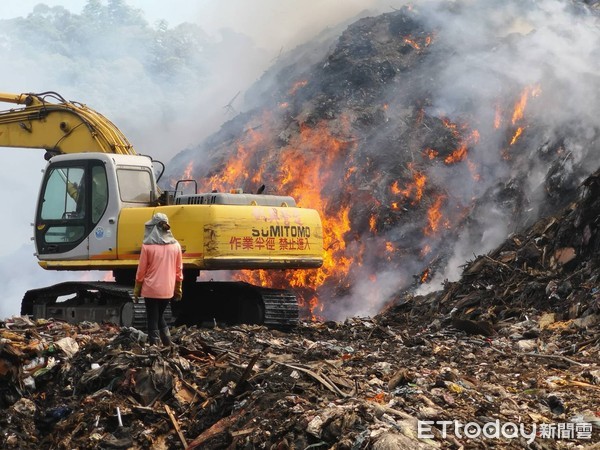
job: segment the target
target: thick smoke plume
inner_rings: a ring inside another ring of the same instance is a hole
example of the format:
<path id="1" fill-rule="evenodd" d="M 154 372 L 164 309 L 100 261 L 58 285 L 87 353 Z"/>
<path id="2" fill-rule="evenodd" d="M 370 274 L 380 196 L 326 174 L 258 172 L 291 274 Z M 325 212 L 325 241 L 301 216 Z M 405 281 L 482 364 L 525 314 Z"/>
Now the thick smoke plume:
<path id="1" fill-rule="evenodd" d="M 426 2 L 355 22 L 336 38 L 328 53 L 315 64 L 299 63 L 311 44 L 290 51 L 247 94 L 263 101 L 257 108 L 236 117 L 198 148 L 188 150 L 176 158 L 181 171 L 191 172 L 208 189 L 232 184 L 252 191 L 263 181 L 275 191 L 293 192 L 301 204 L 319 208 L 324 217 L 330 263 L 313 277 L 319 299 L 309 306 L 310 314 L 332 319 L 378 312 L 393 295 L 405 289 L 437 290 L 445 279 L 455 279 L 466 259 L 494 248 L 512 232 L 567 203 L 581 180 L 598 166 L 597 131 L 597 43 L 600 36 L 595 11 L 582 3 L 549 0 L 536 2 L 509 1 L 499 5 L 481 1 Z M 244 170 L 226 179 L 225 166 L 232 174 L 237 166 Z M 281 284 L 293 282 L 295 275 L 289 275 Z M 309 192 L 318 194 L 319 200 L 309 199 Z"/>
<path id="2" fill-rule="evenodd" d="M 490 250 L 521 226 L 565 203 L 576 186 L 600 164 L 597 145 L 599 104 L 598 99 L 598 70 L 597 47 L 600 37 L 596 13 L 579 3 L 548 0 L 540 2 L 508 2 L 492 6 L 485 2 L 470 2 L 447 4 L 430 3 L 423 7 L 422 15 L 430 26 L 438 31 L 437 39 L 442 42 L 449 56 L 436 78 L 428 113 L 439 116 L 446 116 L 457 122 L 464 121 L 479 132 L 479 140 L 469 150 L 469 158 L 478 169 L 481 176 L 476 183 L 465 183 L 463 191 L 455 190 L 465 200 L 472 196 L 479 199 L 470 219 L 475 225 L 465 227 L 455 245 L 453 258 L 445 269 L 430 285 L 435 288 L 436 282 L 445 278 L 456 278 L 458 268 L 468 256 Z"/>
<path id="3" fill-rule="evenodd" d="M 145 19 L 146 3 L 117 0 L 63 1 L 64 6 L 47 6 L 41 1 L 24 16 L 13 18 L 0 15 L 0 56 L 4 62 L 0 78 L 0 91 L 14 93 L 56 91 L 67 99 L 84 103 L 108 117 L 123 131 L 139 153 L 147 154 L 166 163 L 183 148 L 194 145 L 218 129 L 222 123 L 244 109 L 244 92 L 276 59 L 283 48 L 291 48 L 319 23 L 332 25 L 357 13 L 365 2 L 350 2 L 343 12 L 337 7 L 337 17 L 331 1 L 317 2 L 326 7 L 328 23 L 310 18 L 316 4 L 310 1 L 284 7 L 272 0 L 219 2 L 203 2 L 201 6 L 189 4 L 188 23 L 177 24 Z M 19 313 L 21 299 L 26 290 L 86 276 L 92 279 L 103 279 L 107 274 L 89 273 L 47 272 L 37 266 L 31 226 L 44 161 L 43 150 L 3 149 L 4 162 L 0 167 L 0 181 L 7 196 L 4 205 L 7 218 L 2 234 L 4 243 L 0 249 L 0 271 L 5 288 L 0 306 L 0 318 Z M 280 24 L 275 33 L 264 28 L 259 32 L 251 26 L 261 21 Z M 211 17 L 210 30 L 205 30 L 195 22 Z M 258 17 L 251 25 L 243 23 Z M 3 105 L 0 109 L 8 109 L 14 105 Z"/>

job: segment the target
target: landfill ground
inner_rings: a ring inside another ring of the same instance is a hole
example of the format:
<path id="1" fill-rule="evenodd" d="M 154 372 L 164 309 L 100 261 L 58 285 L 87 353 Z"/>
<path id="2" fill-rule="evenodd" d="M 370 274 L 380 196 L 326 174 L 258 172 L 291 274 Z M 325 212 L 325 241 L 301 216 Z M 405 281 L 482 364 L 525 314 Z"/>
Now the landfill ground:
<path id="1" fill-rule="evenodd" d="M 211 329 L 185 328 L 173 329 L 175 347 L 151 347 L 144 343 L 145 335 L 136 329 L 87 323 L 75 325 L 43 320 L 34 322 L 18 317 L 6 321 L 0 329 L 0 447 L 20 449 L 160 449 L 201 448 L 327 449 L 528 448 L 539 449 L 600 448 L 600 373 L 598 365 L 599 332 L 586 329 L 579 321 L 558 319 L 555 313 L 524 312 L 527 317 L 506 321 L 498 331 L 467 319 L 421 316 L 427 298 L 405 298 L 376 318 L 353 318 L 341 323 L 300 323 L 295 330 L 283 332 L 250 325 Z M 495 423 L 504 434 L 483 427 Z M 518 432 L 509 424 L 524 425 L 524 433 Z M 482 437 L 484 428 L 490 437 Z"/>

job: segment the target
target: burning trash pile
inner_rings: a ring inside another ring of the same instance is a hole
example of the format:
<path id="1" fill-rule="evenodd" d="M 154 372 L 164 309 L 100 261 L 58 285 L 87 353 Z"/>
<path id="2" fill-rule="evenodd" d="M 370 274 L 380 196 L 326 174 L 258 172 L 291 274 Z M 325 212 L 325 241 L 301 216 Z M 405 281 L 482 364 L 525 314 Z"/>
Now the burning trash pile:
<path id="1" fill-rule="evenodd" d="M 396 291 L 429 286 L 435 289 L 472 255 L 490 251 L 511 232 L 563 207 L 578 185 L 599 163 L 598 154 L 597 87 L 588 75 L 597 69 L 589 67 L 595 56 L 585 54 L 588 42 L 597 40 L 596 9 L 588 10 L 584 3 L 566 2 L 560 13 L 546 12 L 547 1 L 525 9 L 519 1 L 488 10 L 484 2 L 423 2 L 416 6 L 358 20 L 340 34 L 326 55 L 307 44 L 285 54 L 246 95 L 256 107 L 233 118 L 203 144 L 178 154 L 171 163 L 171 179 L 196 179 L 201 192 L 242 190 L 291 195 L 299 205 L 318 209 L 323 219 L 326 254 L 324 266 L 318 270 L 281 272 L 249 271 L 233 277 L 256 284 L 294 289 L 302 294 L 304 317 L 320 320 L 342 320 L 353 315 L 376 315 Z M 555 31 L 573 28 L 583 29 L 581 37 Z M 561 63 L 563 56 L 578 63 Z"/>

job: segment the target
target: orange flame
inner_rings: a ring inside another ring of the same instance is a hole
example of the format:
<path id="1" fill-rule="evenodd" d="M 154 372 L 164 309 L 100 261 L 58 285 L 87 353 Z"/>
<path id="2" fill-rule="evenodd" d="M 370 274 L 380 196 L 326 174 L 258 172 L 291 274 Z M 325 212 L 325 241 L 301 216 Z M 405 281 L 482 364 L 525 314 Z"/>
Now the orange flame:
<path id="1" fill-rule="evenodd" d="M 418 38 L 422 43 L 421 45 L 417 40 L 410 37 L 404 37 L 404 42 L 409 45 L 414 49 L 418 51 L 425 47 L 430 46 L 433 41 L 433 36 L 425 36 L 427 37 L 422 37 Z"/>
<path id="2" fill-rule="evenodd" d="M 263 176 L 261 170 L 257 170 L 251 177 L 248 171 L 250 166 L 248 161 L 252 159 L 257 149 L 268 145 L 267 138 L 267 133 L 260 133 L 260 127 L 256 127 L 247 130 L 244 135 L 241 141 L 237 143 L 237 152 L 228 161 L 222 172 L 214 174 L 205 184 L 205 191 L 217 190 L 222 191 L 229 191 L 231 187 L 242 187 L 248 183 L 259 184 Z M 263 117 L 264 123 L 268 123 L 270 115 L 266 113 Z"/>
<path id="3" fill-rule="evenodd" d="M 308 81 L 306 80 L 295 82 L 288 92 L 289 95 L 291 96 L 295 95 L 298 90 L 303 87 L 307 85 Z"/>
<path id="4" fill-rule="evenodd" d="M 373 215 L 372 215 L 369 220 L 369 227 L 371 231 L 371 232 L 375 233 L 376 231 L 377 220 L 375 216 Z"/>
<path id="5" fill-rule="evenodd" d="M 419 44 L 415 41 L 411 39 L 405 37 L 404 40 L 405 43 L 411 46 L 416 50 L 420 50 L 421 48 Z"/>
<path id="6" fill-rule="evenodd" d="M 445 158 L 444 161 L 446 164 L 450 164 L 458 162 L 463 160 L 466 159 L 467 155 L 467 147 L 466 143 L 462 143 L 453 153 Z"/>
<path id="7" fill-rule="evenodd" d="M 346 235 L 350 230 L 350 205 L 345 206 L 337 204 L 333 207 L 328 207 L 326 198 L 321 191 L 326 185 L 339 179 L 332 171 L 332 167 L 344 167 L 345 177 L 349 177 L 357 170 L 348 154 L 354 142 L 349 131 L 349 121 L 344 118 L 335 121 L 335 134 L 330 128 L 334 124 L 324 121 L 314 126 L 301 125 L 299 133 L 294 135 L 285 147 L 279 148 L 276 155 L 258 157 L 260 151 L 274 146 L 268 139 L 274 133 L 269 129 L 270 115 L 264 114 L 262 126 L 249 129 L 237 145 L 235 154 L 227 160 L 227 165 L 222 172 L 209 178 L 208 186 L 227 192 L 226 186 L 242 186 L 248 183 L 261 184 L 265 169 L 279 190 L 293 197 L 299 205 L 306 205 L 320 212 L 324 231 L 324 262 L 321 268 L 312 270 L 274 272 L 262 270 L 244 270 L 236 273 L 233 278 L 264 286 L 285 286 L 295 288 L 306 297 L 299 300 L 300 307 L 308 308 L 311 320 L 319 320 L 323 306 L 313 292 L 329 278 L 343 280 L 354 262 L 351 257 L 346 255 Z M 268 159 L 277 157 L 276 162 L 270 166 Z M 376 217 L 369 222 L 375 231 Z M 267 169 L 275 165 L 275 175 Z"/>
<path id="8" fill-rule="evenodd" d="M 347 146 L 341 141 L 331 136 L 326 124 L 323 123 L 314 128 L 302 127 L 298 142 L 294 142 L 281 153 L 282 173 L 285 175 L 281 182 L 281 189 L 296 199 L 299 204 L 309 205 L 322 213 L 323 229 L 328 231 L 325 235 L 324 247 L 327 249 L 323 266 L 317 270 L 314 279 L 317 285 L 322 284 L 326 278 L 337 272 L 347 273 L 352 261 L 344 255 L 346 244 L 344 235 L 351 229 L 349 217 L 350 205 L 340 208 L 338 214 L 332 214 L 328 212 L 325 203 L 318 188 L 323 185 L 324 177 L 330 167 L 342 157 L 341 150 Z M 309 271 L 297 271 L 289 281 L 292 286 L 300 286 L 313 285 Z M 292 171 L 297 167 L 309 168 L 313 170 L 303 170 L 303 177 L 294 177 Z"/>
<path id="9" fill-rule="evenodd" d="M 190 161 L 186 167 L 184 171 L 183 179 L 192 179 L 193 177 L 192 173 L 193 167 L 193 161 Z"/>
<path id="10" fill-rule="evenodd" d="M 528 97 L 538 97 L 541 93 L 541 87 L 539 84 L 534 86 L 528 86 L 524 88 L 519 99 L 515 105 L 514 110 L 512 117 L 512 124 L 514 125 L 524 117 L 524 112 L 528 102 Z"/>
<path id="11" fill-rule="evenodd" d="M 451 164 L 456 163 L 462 161 L 466 159 L 468 154 L 468 147 L 475 144 L 479 141 L 479 133 L 477 130 L 473 130 L 469 136 L 463 141 L 461 141 L 459 147 L 450 155 L 445 158 L 444 161 L 447 164 Z M 453 133 L 458 133 L 458 131 L 455 124 L 452 124 L 453 126 L 448 125 L 447 127 L 451 129 Z"/>
<path id="12" fill-rule="evenodd" d="M 499 106 L 497 106 L 495 110 L 494 121 L 494 127 L 495 129 L 499 129 L 501 127 L 502 123 L 502 115 L 501 110 Z"/>
<path id="13" fill-rule="evenodd" d="M 516 128 L 509 143 L 509 147 L 517 143 L 522 136 L 527 126 L 517 126 L 518 123 L 523 121 L 525 110 L 527 106 L 529 97 L 533 98 L 539 96 L 542 90 L 540 85 L 535 85 L 533 86 L 526 86 L 523 90 L 518 100 L 515 104 L 512 116 L 511 122 Z M 512 159 L 508 147 L 501 150 L 503 159 L 507 160 Z"/>
<path id="14" fill-rule="evenodd" d="M 524 128 L 519 126 L 512 138 L 510 144 L 511 146 L 515 144 L 522 134 L 524 130 Z"/>
<path id="15" fill-rule="evenodd" d="M 438 230 L 443 217 L 441 210 L 442 205 L 446 197 L 443 195 L 439 195 L 435 200 L 432 206 L 428 209 L 427 216 L 427 220 L 428 224 L 424 230 L 424 234 L 430 236 L 436 233 Z"/>
<path id="16" fill-rule="evenodd" d="M 428 158 L 431 160 L 435 159 L 438 156 L 439 152 L 435 150 L 430 148 L 426 148 L 423 152 L 427 158 Z"/>
<path id="17" fill-rule="evenodd" d="M 459 132 L 457 124 L 456 124 L 452 122 L 448 119 L 443 117 L 442 122 L 445 127 L 450 130 L 453 135 L 457 137 L 460 137 L 460 132 Z"/>
<path id="18" fill-rule="evenodd" d="M 392 193 L 398 195 L 402 195 L 407 198 L 413 198 L 412 203 L 415 204 L 421 200 L 426 182 L 427 179 L 425 175 L 418 171 L 414 169 L 414 164 L 409 162 L 408 168 L 412 174 L 413 178 L 413 183 L 408 185 L 405 189 L 401 189 L 398 185 L 398 181 L 395 181 L 390 188 Z"/>
<path id="19" fill-rule="evenodd" d="M 512 124 L 515 125 L 517 121 L 523 118 L 525 108 L 527 104 L 528 95 L 529 93 L 527 87 L 522 94 L 515 107 L 512 118 Z"/>

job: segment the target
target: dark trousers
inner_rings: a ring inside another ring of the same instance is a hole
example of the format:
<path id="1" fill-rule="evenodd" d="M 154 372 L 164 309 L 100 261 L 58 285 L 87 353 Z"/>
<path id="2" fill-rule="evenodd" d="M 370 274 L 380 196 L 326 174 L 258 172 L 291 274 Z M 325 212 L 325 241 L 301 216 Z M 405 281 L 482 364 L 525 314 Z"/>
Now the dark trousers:
<path id="1" fill-rule="evenodd" d="M 161 330 L 168 327 L 168 325 L 165 320 L 163 316 L 165 310 L 169 303 L 169 299 L 159 299 L 145 298 L 146 311 L 147 317 L 147 328 L 149 332 L 157 330 Z"/>

